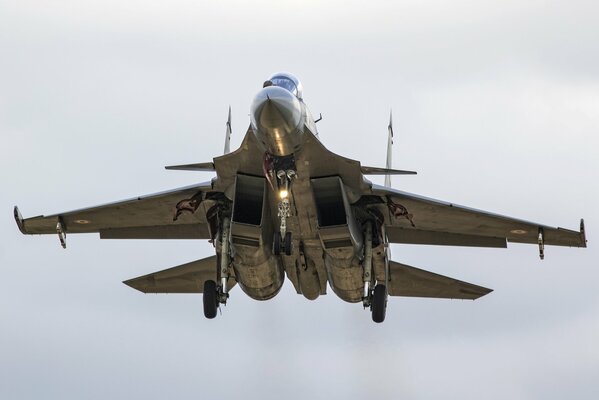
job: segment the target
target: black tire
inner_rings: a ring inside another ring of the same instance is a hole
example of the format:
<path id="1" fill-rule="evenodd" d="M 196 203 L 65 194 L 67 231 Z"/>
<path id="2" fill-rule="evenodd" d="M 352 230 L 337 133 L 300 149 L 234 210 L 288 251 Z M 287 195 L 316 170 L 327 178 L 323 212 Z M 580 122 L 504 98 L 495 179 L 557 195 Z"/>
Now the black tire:
<path id="1" fill-rule="evenodd" d="M 212 280 L 208 280 L 204 282 L 203 295 L 203 300 L 204 314 L 206 318 L 211 319 L 215 318 L 217 314 L 218 303 L 217 300 L 217 295 L 216 282 Z"/>
<path id="2" fill-rule="evenodd" d="M 281 251 L 281 237 L 280 233 L 276 232 L 275 232 L 273 240 L 273 254 L 277 256 L 280 255 Z"/>
<path id="3" fill-rule="evenodd" d="M 372 300 L 371 306 L 372 316 L 372 320 L 377 323 L 381 323 L 384 321 L 386 313 L 386 307 L 387 299 L 386 286 L 378 283 L 375 287 Z"/>
<path id="4" fill-rule="evenodd" d="M 292 254 L 292 237 L 291 232 L 286 232 L 284 240 L 285 253 L 288 257 L 289 256 Z"/>

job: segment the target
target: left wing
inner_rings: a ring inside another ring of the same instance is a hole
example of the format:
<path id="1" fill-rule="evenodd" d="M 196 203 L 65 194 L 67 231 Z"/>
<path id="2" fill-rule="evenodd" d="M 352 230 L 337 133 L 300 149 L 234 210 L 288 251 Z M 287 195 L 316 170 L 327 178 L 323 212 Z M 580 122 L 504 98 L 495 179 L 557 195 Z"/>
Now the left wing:
<path id="1" fill-rule="evenodd" d="M 390 242 L 397 243 L 431 244 L 490 247 L 506 247 L 506 242 L 529 243 L 539 243 L 539 237 L 541 233 L 543 244 L 576 247 L 587 247 L 583 221 L 581 219 L 580 232 L 561 228 L 557 228 L 474 209 L 376 185 L 371 188 L 386 204 L 389 211 L 386 216 L 385 227 Z"/>
<path id="2" fill-rule="evenodd" d="M 211 192 L 211 183 L 207 182 L 198 185 L 194 185 L 113 203 L 47 216 L 40 216 L 24 219 L 16 206 L 13 214 L 18 226 L 23 234 L 56 234 L 58 222 L 65 233 L 100 233 L 100 238 L 109 238 L 120 239 L 124 238 L 185 239 L 206 239 L 210 238 L 208 226 L 204 212 L 194 212 L 200 207 L 205 207 L 204 201 L 209 199 Z"/>

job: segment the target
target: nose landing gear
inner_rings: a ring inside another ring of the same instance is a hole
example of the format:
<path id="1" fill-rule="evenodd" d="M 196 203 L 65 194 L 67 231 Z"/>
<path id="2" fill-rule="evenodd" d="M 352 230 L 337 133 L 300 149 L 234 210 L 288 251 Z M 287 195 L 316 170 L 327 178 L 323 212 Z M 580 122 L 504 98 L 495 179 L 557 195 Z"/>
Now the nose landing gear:
<path id="1" fill-rule="evenodd" d="M 292 255 L 292 237 L 291 232 L 286 232 L 284 236 L 281 236 L 281 233 L 277 232 L 274 234 L 273 245 L 273 255 L 281 255 L 282 252 L 288 256 Z"/>
<path id="2" fill-rule="evenodd" d="M 289 194 L 290 186 L 296 175 L 295 171 L 291 169 L 287 170 L 279 170 L 277 173 L 277 181 L 279 189 L 279 193 L 278 193 L 280 200 L 278 204 L 278 216 L 280 220 L 280 228 L 279 232 L 275 232 L 273 240 L 273 253 L 276 255 L 280 255 L 282 251 L 288 256 L 292 254 L 292 236 L 291 232 L 287 232 L 287 218 L 290 217 L 290 209 Z"/>

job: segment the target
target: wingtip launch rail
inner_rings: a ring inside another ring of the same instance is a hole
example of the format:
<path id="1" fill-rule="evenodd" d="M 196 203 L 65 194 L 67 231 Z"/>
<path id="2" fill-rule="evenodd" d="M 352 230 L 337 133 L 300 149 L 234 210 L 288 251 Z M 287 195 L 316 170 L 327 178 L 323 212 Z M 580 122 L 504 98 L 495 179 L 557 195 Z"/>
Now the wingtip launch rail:
<path id="1" fill-rule="evenodd" d="M 386 170 L 392 170 L 392 156 L 393 138 L 394 134 L 393 131 L 392 114 L 392 110 L 390 110 L 388 130 L 387 154 L 386 165 Z M 391 187 L 391 173 L 387 173 L 385 177 L 385 187 Z"/>

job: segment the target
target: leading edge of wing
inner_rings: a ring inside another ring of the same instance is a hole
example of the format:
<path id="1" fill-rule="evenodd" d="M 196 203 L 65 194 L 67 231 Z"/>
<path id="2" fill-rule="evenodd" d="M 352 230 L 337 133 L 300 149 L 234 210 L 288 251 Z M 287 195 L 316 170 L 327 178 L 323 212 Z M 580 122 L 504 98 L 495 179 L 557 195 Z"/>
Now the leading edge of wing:
<path id="1" fill-rule="evenodd" d="M 431 198 L 375 184 L 372 184 L 372 192 L 377 195 L 397 197 L 435 207 L 443 207 L 452 210 L 469 213 L 477 216 L 490 218 L 508 224 L 513 224 L 515 228 L 519 225 L 543 230 L 546 236 L 545 240 L 545 244 L 550 245 L 557 245 L 586 248 L 587 244 L 585 229 L 583 219 L 580 220 L 580 230 L 576 231 L 559 227 L 553 227 L 546 225 L 481 210 Z M 522 243 L 536 243 L 538 231 L 535 231 L 525 236 L 509 235 L 507 231 L 504 236 L 509 242 Z"/>
<path id="2" fill-rule="evenodd" d="M 213 162 L 206 162 L 202 163 L 196 163 L 179 165 L 175 165 L 165 166 L 165 169 L 170 170 L 177 170 L 194 171 L 198 171 L 211 172 L 215 171 L 215 166 Z"/>

